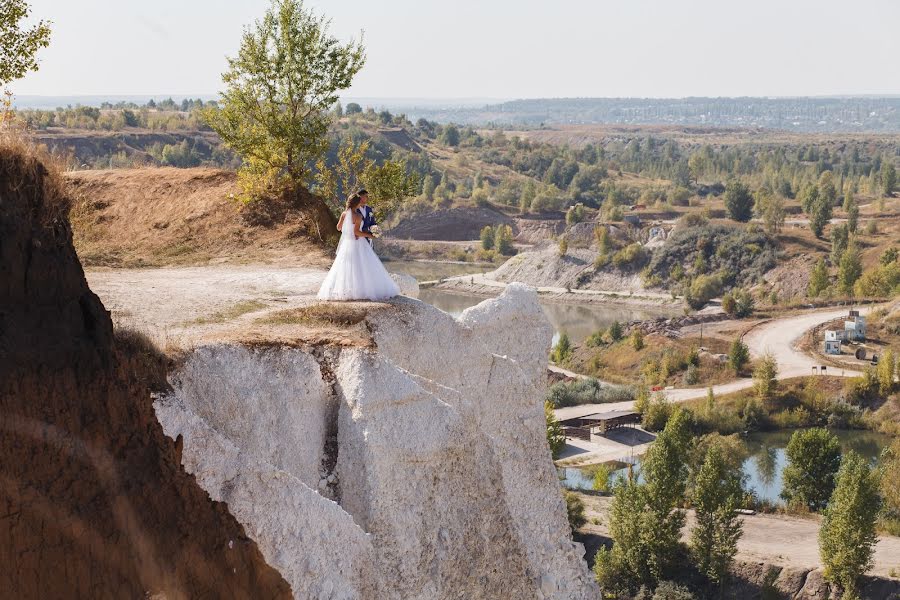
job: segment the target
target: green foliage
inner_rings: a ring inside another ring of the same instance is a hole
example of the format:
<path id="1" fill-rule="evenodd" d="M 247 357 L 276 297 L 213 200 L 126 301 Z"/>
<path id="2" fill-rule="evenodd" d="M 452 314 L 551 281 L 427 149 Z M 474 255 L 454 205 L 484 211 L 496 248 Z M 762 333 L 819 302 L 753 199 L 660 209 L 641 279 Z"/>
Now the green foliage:
<path id="1" fill-rule="evenodd" d="M 609 327 L 607 332 L 610 339 L 614 342 L 621 340 L 623 336 L 623 329 L 621 323 L 615 320 Z"/>
<path id="2" fill-rule="evenodd" d="M 847 248 L 849 240 L 849 227 L 846 224 L 842 225 L 835 225 L 831 230 L 832 247 L 830 259 L 832 264 L 837 265 Z"/>
<path id="3" fill-rule="evenodd" d="M 744 184 L 736 180 L 732 180 L 727 184 L 724 199 L 725 206 L 730 218 L 735 221 L 742 222 L 747 222 L 752 218 L 754 201 L 751 193 L 748 187 Z"/>
<path id="4" fill-rule="evenodd" d="M 894 354 L 889 347 L 883 353 L 879 359 L 877 367 L 877 372 L 879 384 L 879 391 L 885 398 L 897 388 L 896 378 L 897 368 L 897 362 Z"/>
<path id="5" fill-rule="evenodd" d="M 687 367 L 684 376 L 684 384 L 690 386 L 699 383 L 700 377 L 698 367 L 692 364 Z"/>
<path id="6" fill-rule="evenodd" d="M 642 412 L 642 427 L 648 431 L 659 431 L 663 429 L 673 413 L 673 405 L 667 400 L 663 394 L 656 394 L 648 403 L 646 407 Z"/>
<path id="7" fill-rule="evenodd" d="M 499 253 L 504 256 L 508 256 L 513 254 L 513 235 L 511 225 L 496 225 L 495 234 L 494 246 Z"/>
<path id="8" fill-rule="evenodd" d="M 568 238 L 564 235 L 560 237 L 558 245 L 558 252 L 561 257 L 566 255 L 568 251 Z"/>
<path id="9" fill-rule="evenodd" d="M 889 519 L 900 520 L 900 485 L 896 485 L 900 478 L 900 439 L 894 439 L 890 446 L 884 450 L 879 461 L 879 473 L 881 485 L 881 495 L 883 499 L 885 516 Z"/>
<path id="10" fill-rule="evenodd" d="M 839 265 L 838 280 L 839 286 L 842 292 L 849 294 L 853 292 L 854 285 L 862 274 L 862 270 L 861 255 L 855 242 L 851 241 L 841 257 Z"/>
<path id="11" fill-rule="evenodd" d="M 611 477 L 614 472 L 614 468 L 607 464 L 600 464 L 595 467 L 593 476 L 592 487 L 593 491 L 608 492 L 610 489 Z"/>
<path id="12" fill-rule="evenodd" d="M 754 300 L 752 295 L 747 291 L 740 289 L 736 289 L 724 295 L 722 299 L 722 309 L 730 316 L 738 318 L 743 318 L 751 315 L 754 307 Z"/>
<path id="13" fill-rule="evenodd" d="M 858 228 L 859 212 L 859 207 L 855 200 L 850 204 L 847 210 L 848 217 L 847 226 L 850 233 L 855 234 Z"/>
<path id="14" fill-rule="evenodd" d="M 727 575 L 729 567 L 737 551 L 737 542 L 742 532 L 742 523 L 735 511 L 740 505 L 743 491 L 740 470 L 726 460 L 719 445 L 713 445 L 708 450 L 704 461 L 695 479 L 692 501 L 696 516 L 696 524 L 691 534 L 691 550 L 700 570 L 713 582 L 723 583 Z"/>
<path id="15" fill-rule="evenodd" d="M 841 462 L 835 489 L 827 506 L 819 533 L 820 554 L 824 565 L 826 579 L 839 584 L 844 590 L 843 599 L 856 598 L 858 578 L 873 567 L 874 548 L 877 541 L 876 521 L 880 506 L 878 477 L 863 458 L 850 451 Z"/>
<path id="16" fill-rule="evenodd" d="M 362 108 L 359 103 L 352 102 L 347 104 L 345 111 L 346 115 L 360 114 L 363 112 Z"/>
<path id="17" fill-rule="evenodd" d="M 776 360 L 772 354 L 767 352 L 759 361 L 753 372 L 754 386 L 754 390 L 758 399 L 764 404 L 770 401 L 773 397 L 778 385 L 777 374 L 778 376 L 778 368 Z"/>
<path id="18" fill-rule="evenodd" d="M 566 504 L 568 521 L 573 534 L 577 529 L 581 527 L 586 523 L 585 510 L 584 504 L 580 497 L 575 493 L 569 490 L 565 490 L 564 495 Z"/>
<path id="19" fill-rule="evenodd" d="M 730 347 L 728 355 L 728 364 L 734 371 L 736 375 L 740 375 L 744 368 L 748 364 L 750 357 L 749 348 L 739 338 L 735 338 Z"/>
<path id="20" fill-rule="evenodd" d="M 650 258 L 650 254 L 640 243 L 633 243 L 618 251 L 613 256 L 613 263 L 618 269 L 635 271 L 640 269 L 647 264 Z"/>
<path id="21" fill-rule="evenodd" d="M 889 161 L 885 161 L 882 165 L 881 174 L 881 180 L 884 196 L 891 196 L 897 185 L 897 173 L 896 168 L 893 163 Z"/>
<path id="22" fill-rule="evenodd" d="M 24 26 L 31 12 L 31 8 L 25 0 L 3 0 L 0 4 L 0 60 L 0 86 L 5 86 L 14 81 L 20 79 L 30 72 L 38 70 L 37 54 L 40 49 L 48 47 L 50 40 L 50 23 L 42 20 L 26 28 Z"/>
<path id="23" fill-rule="evenodd" d="M 636 328 L 631 335 L 631 343 L 632 347 L 635 351 L 639 351 L 643 349 L 645 345 L 643 332 L 638 328 Z"/>
<path id="24" fill-rule="evenodd" d="M 575 224 L 580 223 L 584 220 L 584 205 L 579 203 L 569 208 L 566 213 L 566 223 L 570 226 Z"/>
<path id="25" fill-rule="evenodd" d="M 551 351 L 551 360 L 557 364 L 562 364 L 571 356 L 573 349 L 570 339 L 566 332 L 562 332 L 558 341 Z"/>
<path id="26" fill-rule="evenodd" d="M 825 190 L 820 189 L 820 185 L 816 185 L 808 187 L 801 200 L 805 212 L 809 215 L 810 227 L 816 237 L 821 237 L 825 226 L 831 219 L 834 205 L 833 190 L 833 185 Z"/>
<path id="27" fill-rule="evenodd" d="M 365 59 L 362 42 L 351 41 L 344 46 L 328 33 L 328 21 L 306 9 L 301 0 L 273 0 L 263 18 L 245 30 L 237 56 L 228 59 L 229 69 L 222 75 L 225 86 L 218 108 L 209 108 L 205 114 L 209 125 L 243 160 L 239 176 L 245 199 L 250 200 L 263 197 L 274 188 L 309 184 L 310 168 L 328 149 L 328 130 L 331 120 L 329 110 L 338 100 L 339 92 L 349 87 L 354 76 L 363 66 Z"/>
<path id="28" fill-rule="evenodd" d="M 837 438 L 826 429 L 814 428 L 794 432 L 786 449 L 788 463 L 783 472 L 783 489 L 781 496 L 788 504 L 805 507 L 813 511 L 818 511 L 825 507 L 835 487 L 835 476 L 841 463 L 841 449 Z"/>
<path id="29" fill-rule="evenodd" d="M 661 581 L 651 593 L 650 589 L 646 587 L 642 587 L 637 596 L 635 596 L 635 600 L 697 600 L 697 598 L 688 588 L 671 581 Z"/>
<path id="30" fill-rule="evenodd" d="M 451 147 L 459 146 L 460 140 L 460 134 L 459 129 L 453 124 L 445 126 L 440 137 L 440 141 L 443 145 Z"/>
<path id="31" fill-rule="evenodd" d="M 708 301 L 720 294 L 723 286 L 722 278 L 717 275 L 698 275 L 691 283 L 686 295 L 686 301 L 691 308 L 698 309 L 702 308 Z"/>
<path id="32" fill-rule="evenodd" d="M 781 196 L 773 194 L 764 189 L 757 192 L 755 202 L 755 208 L 757 215 L 763 219 L 767 233 L 773 235 L 780 232 L 784 224 L 786 213 L 784 205 L 784 200 Z"/>
<path id="33" fill-rule="evenodd" d="M 493 249 L 495 241 L 495 235 L 493 227 L 488 225 L 483 228 L 480 233 L 481 247 L 485 250 L 489 250 Z"/>
<path id="34" fill-rule="evenodd" d="M 811 272 L 807 292 L 809 296 L 813 298 L 818 296 L 828 288 L 829 284 L 829 276 L 827 267 L 824 258 L 820 258 Z"/>
<path id="35" fill-rule="evenodd" d="M 544 402 L 548 446 L 551 451 L 552 458 L 556 459 L 565 446 L 565 435 L 562 427 L 556 418 L 554 412 L 554 407 L 549 400 Z"/>
<path id="36" fill-rule="evenodd" d="M 604 384 L 593 378 L 587 378 L 566 382 L 559 382 L 551 386 L 548 391 L 547 400 L 556 408 L 585 404 L 598 404 L 614 402 L 630 401 L 635 398 L 635 392 L 633 388 L 626 386 Z"/>

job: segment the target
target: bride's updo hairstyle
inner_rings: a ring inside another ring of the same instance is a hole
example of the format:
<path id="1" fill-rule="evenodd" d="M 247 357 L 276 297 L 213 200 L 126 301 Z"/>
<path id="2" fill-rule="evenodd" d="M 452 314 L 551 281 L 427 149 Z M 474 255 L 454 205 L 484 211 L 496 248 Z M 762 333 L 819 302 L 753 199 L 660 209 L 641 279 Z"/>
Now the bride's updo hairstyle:
<path id="1" fill-rule="evenodd" d="M 360 203 L 360 199 L 358 195 L 354 194 L 347 199 L 346 206 L 347 210 L 353 210 L 358 207 Z"/>

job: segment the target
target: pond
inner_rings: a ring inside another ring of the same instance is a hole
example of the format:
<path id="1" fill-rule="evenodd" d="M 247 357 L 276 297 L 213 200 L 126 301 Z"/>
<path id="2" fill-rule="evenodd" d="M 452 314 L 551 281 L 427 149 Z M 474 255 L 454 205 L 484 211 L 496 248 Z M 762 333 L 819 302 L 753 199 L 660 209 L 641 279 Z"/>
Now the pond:
<path id="1" fill-rule="evenodd" d="M 746 438 L 747 456 L 742 467 L 746 480 L 746 490 L 754 492 L 759 499 L 777 503 L 781 502 L 779 495 L 782 489 L 782 472 L 786 464 L 786 447 L 794 430 L 773 432 L 764 432 L 751 434 Z M 891 438 L 885 435 L 867 431 L 855 431 L 834 430 L 833 432 L 838 438 L 844 451 L 852 450 L 871 461 L 876 462 L 882 450 L 891 443 Z M 596 467 L 570 468 L 558 468 L 562 486 L 572 489 L 591 490 Z M 611 465 L 615 469 L 611 477 L 625 476 L 628 472 L 626 462 L 633 462 L 624 456 L 621 463 Z M 634 463 L 639 466 L 640 460 L 635 458 Z"/>
<path id="2" fill-rule="evenodd" d="M 582 341 L 594 332 L 608 328 L 614 321 L 625 322 L 633 320 L 648 319 L 664 316 L 670 317 L 682 314 L 677 310 L 670 308 L 636 307 L 624 305 L 590 304 L 582 305 L 542 302 L 542 307 L 554 330 L 552 343 L 556 343 L 561 332 L 566 332 L 572 341 L 577 343 Z M 412 261 L 390 261 L 385 263 L 388 271 L 410 275 L 421 281 L 425 281 L 478 272 L 485 272 L 494 268 L 487 266 L 480 269 L 474 265 Z M 420 291 L 419 299 L 457 317 L 466 309 L 483 301 L 484 297 L 439 289 L 427 288 Z"/>

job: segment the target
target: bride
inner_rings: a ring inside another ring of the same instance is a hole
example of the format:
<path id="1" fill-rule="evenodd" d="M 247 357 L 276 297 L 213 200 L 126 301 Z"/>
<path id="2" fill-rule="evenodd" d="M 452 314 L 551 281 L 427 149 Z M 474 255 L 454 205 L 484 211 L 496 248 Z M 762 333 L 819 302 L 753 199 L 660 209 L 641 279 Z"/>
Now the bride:
<path id="1" fill-rule="evenodd" d="M 348 199 L 345 210 L 338 221 L 337 228 L 342 233 L 333 264 L 320 288 L 317 298 L 321 300 L 383 300 L 399 295 L 400 291 L 398 286 L 391 278 L 366 238 L 374 238 L 370 232 L 362 231 L 362 216 L 356 211 L 361 201 L 356 194 Z"/>

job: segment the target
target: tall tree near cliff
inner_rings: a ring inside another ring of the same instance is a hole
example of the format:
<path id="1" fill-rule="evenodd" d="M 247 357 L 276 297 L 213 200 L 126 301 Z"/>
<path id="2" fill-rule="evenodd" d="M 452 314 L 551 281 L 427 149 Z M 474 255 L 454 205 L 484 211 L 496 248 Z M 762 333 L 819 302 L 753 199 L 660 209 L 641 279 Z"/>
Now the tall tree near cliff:
<path id="1" fill-rule="evenodd" d="M 38 70 L 37 51 L 49 45 L 50 37 L 49 22 L 41 20 L 29 28 L 24 28 L 22 21 L 28 18 L 32 8 L 23 0 L 0 0 L 0 87 L 5 87 L 10 83 L 23 77 L 29 72 Z M 11 118 L 11 92 L 4 90 L 4 96 L 0 101 L 0 127 L 4 126 Z"/>
<path id="2" fill-rule="evenodd" d="M 27 29 L 22 22 L 30 16 L 31 9 L 28 3 L 23 0 L 0 0 L 0 88 L 23 77 L 29 72 L 38 70 L 37 52 L 50 44 L 50 23 L 42 20 Z"/>
<path id="3" fill-rule="evenodd" d="M 820 554 L 825 568 L 825 577 L 843 587 L 843 600 L 858 599 L 857 586 L 859 577 L 873 566 L 874 547 L 877 541 L 876 522 L 880 507 L 878 472 L 874 471 L 862 457 L 851 451 L 844 458 L 837 476 L 837 485 L 829 501 L 819 533 Z"/>
<path id="4" fill-rule="evenodd" d="M 697 475 L 693 495 L 693 503 L 696 513 L 696 524 L 691 534 L 691 551 L 698 563 L 699 568 L 710 580 L 722 584 L 727 575 L 729 567 L 737 551 L 737 542 L 742 532 L 742 523 L 735 510 L 740 507 L 742 492 L 741 472 L 728 464 L 720 446 L 714 444 L 707 452 L 704 462 Z"/>
<path id="5" fill-rule="evenodd" d="M 210 126 L 242 159 L 239 177 L 245 200 L 253 200 L 277 190 L 309 184 L 313 164 L 328 150 L 327 132 L 332 118 L 330 110 L 338 100 L 338 93 L 350 86 L 353 78 L 366 62 L 362 41 L 351 40 L 345 44 L 329 34 L 329 21 L 305 8 L 302 0 L 273 0 L 263 18 L 245 30 L 237 56 L 228 59 L 229 67 L 222 77 L 225 87 L 217 108 L 207 109 L 205 116 Z"/>

